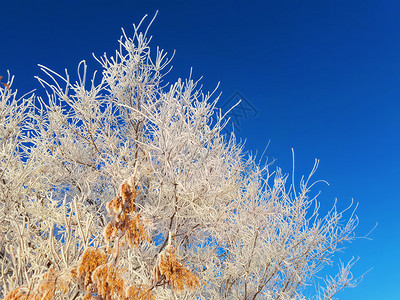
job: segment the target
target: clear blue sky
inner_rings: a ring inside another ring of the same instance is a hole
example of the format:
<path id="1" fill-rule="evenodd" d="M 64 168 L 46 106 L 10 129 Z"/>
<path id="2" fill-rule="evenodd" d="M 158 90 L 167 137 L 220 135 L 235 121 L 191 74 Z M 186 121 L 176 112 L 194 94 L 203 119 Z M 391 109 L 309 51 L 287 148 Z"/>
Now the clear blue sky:
<path id="1" fill-rule="evenodd" d="M 361 220 L 357 232 L 360 236 L 364 235 L 378 222 L 378 226 L 371 236 L 373 240 L 356 240 L 342 257 L 359 256 L 360 260 L 354 269 L 356 276 L 374 267 L 357 288 L 345 290 L 339 299 L 400 299 L 400 250 L 400 203 L 400 1 L 240 1 L 148 1 L 52 0 L 0 1 L 0 75 L 5 76 L 7 68 L 17 77 L 13 86 L 23 93 L 40 87 L 33 76 L 41 73 L 36 64 L 43 64 L 61 73 L 67 67 L 73 74 L 80 60 L 86 59 L 92 71 L 98 66 L 90 54 L 113 53 L 118 46 L 117 42 L 123 26 L 128 33 L 132 33 L 132 23 L 137 22 L 146 14 L 152 15 L 159 9 L 159 14 L 150 32 L 153 36 L 153 46 L 159 46 L 171 53 L 176 49 L 171 78 L 187 77 L 192 66 L 195 79 L 204 75 L 203 85 L 211 91 L 220 80 L 223 93 L 221 103 L 227 103 L 232 95 L 239 91 L 258 113 L 240 120 L 238 136 L 247 139 L 247 150 L 262 152 L 270 139 L 267 156 L 277 159 L 276 164 L 289 173 L 291 166 L 291 148 L 295 149 L 297 176 L 310 171 L 315 157 L 321 160 L 319 171 L 315 178 L 328 180 L 330 186 L 318 185 L 322 192 L 320 200 L 326 208 L 338 197 L 342 208 L 353 199 L 359 203 L 358 215 Z"/>

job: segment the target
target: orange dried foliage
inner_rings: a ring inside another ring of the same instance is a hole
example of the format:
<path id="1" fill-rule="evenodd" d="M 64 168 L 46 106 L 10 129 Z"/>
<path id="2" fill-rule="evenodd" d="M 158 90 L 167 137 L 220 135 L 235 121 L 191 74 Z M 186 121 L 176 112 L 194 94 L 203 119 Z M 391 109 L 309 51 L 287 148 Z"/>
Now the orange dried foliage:
<path id="1" fill-rule="evenodd" d="M 74 266 L 76 267 L 73 267 L 70 271 L 70 275 L 73 280 L 76 280 L 78 275 L 78 267 Z"/>
<path id="2" fill-rule="evenodd" d="M 139 213 L 136 213 L 136 202 L 137 190 L 127 183 L 122 183 L 120 194 L 110 202 L 107 204 L 107 210 L 112 218 L 106 227 L 104 233 L 106 241 L 110 243 L 117 237 L 122 237 L 122 244 L 128 242 L 131 248 L 134 246 L 138 247 L 142 241 L 147 241 L 149 244 L 151 241 L 142 221 Z"/>
<path id="3" fill-rule="evenodd" d="M 92 283 L 92 273 L 101 265 L 105 264 L 107 261 L 107 254 L 103 251 L 97 248 L 90 247 L 84 252 L 81 264 L 78 269 L 78 272 L 72 270 L 72 276 L 74 276 L 74 271 L 77 278 L 82 281 L 85 287 Z"/>
<path id="4" fill-rule="evenodd" d="M 113 218 L 106 227 L 104 232 L 105 238 L 109 245 L 107 252 L 98 248 L 90 247 L 85 250 L 79 265 L 66 269 L 60 274 L 51 269 L 43 275 L 42 279 L 34 290 L 24 286 L 16 288 L 7 296 L 6 300 L 49 300 L 54 298 L 56 292 L 66 293 L 69 289 L 71 281 L 77 284 L 78 291 L 83 292 L 84 300 L 99 299 L 109 300 L 118 299 L 156 300 L 151 287 L 144 285 L 134 285 L 124 288 L 125 283 L 121 276 L 125 270 L 121 268 L 116 268 L 115 263 L 118 258 L 118 252 L 113 263 L 109 261 L 109 255 L 112 251 L 110 243 L 116 239 L 122 244 L 129 243 L 130 247 L 137 246 L 144 241 L 151 242 L 140 215 L 136 210 L 136 204 L 137 190 L 127 183 L 123 183 L 119 196 L 108 203 L 107 210 Z M 169 245 L 159 255 L 157 264 L 154 269 L 155 282 L 163 282 L 180 293 L 186 288 L 194 289 L 200 286 L 199 278 L 177 261 L 174 247 Z"/>
<path id="5" fill-rule="evenodd" d="M 94 271 L 92 276 L 93 284 L 89 287 L 91 292 L 95 292 L 105 300 L 122 299 L 124 298 L 124 283 L 123 279 L 119 275 L 121 270 L 115 268 L 109 264 L 105 264 L 100 266 Z"/>
<path id="6" fill-rule="evenodd" d="M 129 220 L 126 225 L 126 229 L 124 237 L 124 241 L 129 243 L 132 249 L 134 244 L 136 246 L 140 246 L 139 245 L 141 241 L 146 241 L 149 243 L 151 242 L 147 232 L 142 223 L 140 218 L 140 214 L 135 215 L 137 216 L 132 216 Z"/>
<path id="7" fill-rule="evenodd" d="M 61 277 L 60 274 L 52 269 L 51 269 L 43 275 L 42 279 L 36 289 L 32 291 L 30 291 L 25 287 L 15 289 L 8 295 L 6 299 L 9 300 L 49 300 L 53 299 L 56 292 L 59 291 L 64 294 L 69 290 L 70 282 Z"/>
<path id="8" fill-rule="evenodd" d="M 174 289 L 180 292 L 184 290 L 185 286 L 191 289 L 194 289 L 200 286 L 200 282 L 197 276 L 193 274 L 190 270 L 186 269 L 183 265 L 176 260 L 175 251 L 174 246 L 167 246 L 167 248 L 159 254 L 159 261 L 155 268 L 154 273 L 156 281 L 163 280 L 168 284 Z"/>
<path id="9" fill-rule="evenodd" d="M 53 297 L 56 291 L 60 291 L 64 294 L 68 291 L 70 283 L 62 278 L 59 273 L 55 272 L 52 268 L 43 276 L 43 278 L 38 288 L 39 291 L 37 299 L 45 300 L 49 300 L 53 299 Z"/>
<path id="10" fill-rule="evenodd" d="M 156 299 L 151 290 L 148 286 L 144 285 L 132 285 L 134 286 L 130 286 L 127 291 L 127 295 L 126 299 L 146 300 L 154 300 Z"/>
<path id="11" fill-rule="evenodd" d="M 0 84 L 1 84 L 8 89 L 11 87 L 6 83 L 4 83 L 0 82 Z M 0 76 L 0 80 L 2 80 L 2 78 L 4 77 Z"/>
<path id="12" fill-rule="evenodd" d="M 28 299 L 28 295 L 26 291 L 23 289 L 26 287 L 18 287 L 11 291 L 9 295 L 4 299 L 7 300 L 26 300 Z"/>

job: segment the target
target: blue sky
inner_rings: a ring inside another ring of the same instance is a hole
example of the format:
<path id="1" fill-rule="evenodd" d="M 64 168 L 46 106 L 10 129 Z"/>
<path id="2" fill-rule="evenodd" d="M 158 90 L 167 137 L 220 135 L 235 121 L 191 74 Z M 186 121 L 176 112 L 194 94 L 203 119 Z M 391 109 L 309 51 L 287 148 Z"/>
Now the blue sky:
<path id="1" fill-rule="evenodd" d="M 320 166 L 315 179 L 326 179 L 331 185 L 320 185 L 322 208 L 328 207 L 337 197 L 342 208 L 353 200 L 359 203 L 358 215 L 361 221 L 356 233 L 362 237 L 379 222 L 378 226 L 371 236 L 372 240 L 361 239 L 354 242 L 342 258 L 355 256 L 360 258 L 353 271 L 357 276 L 373 268 L 357 288 L 347 290 L 340 294 L 340 299 L 400 299 L 399 283 L 400 177 L 400 1 L 218 1 L 148 1 L 54 0 L 6 1 L 0 0 L 0 75 L 6 76 L 6 69 L 16 76 L 14 87 L 22 93 L 41 88 L 33 76 L 40 74 L 39 63 L 61 72 L 67 67 L 73 74 L 80 60 L 87 60 L 92 71 L 99 67 L 90 54 L 113 53 L 118 46 L 117 42 L 123 26 L 127 33 L 132 33 L 132 23 L 137 22 L 146 14 L 152 15 L 159 9 L 159 14 L 150 31 L 153 36 L 153 46 L 159 46 L 171 53 L 176 50 L 170 79 L 187 78 L 192 66 L 194 79 L 204 75 L 203 83 L 206 90 L 213 90 L 220 81 L 221 105 L 228 102 L 238 91 L 257 112 L 255 116 L 251 113 L 237 124 L 239 138 L 246 139 L 247 150 L 262 152 L 270 140 L 267 156 L 287 172 L 291 172 L 291 147 L 295 150 L 297 177 L 310 171 L 315 158 L 321 159 Z"/>

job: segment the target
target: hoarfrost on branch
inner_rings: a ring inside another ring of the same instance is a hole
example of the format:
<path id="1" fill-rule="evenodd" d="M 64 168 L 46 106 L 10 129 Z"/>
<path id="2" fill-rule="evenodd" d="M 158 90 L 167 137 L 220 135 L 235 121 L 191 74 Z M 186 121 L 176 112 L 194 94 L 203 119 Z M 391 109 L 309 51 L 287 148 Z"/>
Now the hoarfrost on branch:
<path id="1" fill-rule="evenodd" d="M 317 160 L 309 177 L 304 177 L 296 184 L 278 168 L 273 171 L 268 163 L 261 164 L 245 152 L 233 134 L 226 136 L 221 132 L 228 121 L 217 108 L 218 97 L 213 93 L 205 94 L 191 78 L 170 84 L 162 83 L 170 60 L 162 49 L 150 54 L 149 39 L 138 28 L 131 39 L 124 32 L 119 42 L 121 47 L 114 55 L 97 58 L 103 70 L 88 81 L 86 62 L 78 66 L 78 82 L 72 83 L 67 72 L 63 77 L 46 67 L 41 67 L 49 79 L 37 78 L 47 92 L 46 100 L 30 94 L 20 97 L 12 89 L 12 76 L 0 88 L 0 251 L 1 263 L 0 294 L 7 299 L 299 299 L 311 298 L 308 286 L 318 280 L 317 273 L 331 262 L 332 255 L 353 238 L 358 219 L 350 210 L 347 218 L 334 207 L 324 216 L 320 216 L 317 198 L 310 196 L 311 178 L 319 164 Z M 331 299 L 342 288 L 356 284 L 350 272 L 351 263 L 342 266 L 337 276 L 327 278 L 315 293 L 314 299 Z"/>

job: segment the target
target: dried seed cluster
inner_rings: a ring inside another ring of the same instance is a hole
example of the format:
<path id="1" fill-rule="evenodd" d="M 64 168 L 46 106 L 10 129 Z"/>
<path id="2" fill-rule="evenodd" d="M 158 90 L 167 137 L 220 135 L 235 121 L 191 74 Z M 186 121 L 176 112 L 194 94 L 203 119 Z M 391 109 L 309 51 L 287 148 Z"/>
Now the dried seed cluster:
<path id="1" fill-rule="evenodd" d="M 133 285 L 135 286 L 130 286 L 127 291 L 127 298 L 130 299 L 150 300 L 154 300 L 156 299 L 151 291 L 151 289 L 146 285 Z"/>
<path id="2" fill-rule="evenodd" d="M 107 210 L 112 217 L 103 234 L 108 245 L 106 250 L 90 247 L 85 250 L 79 265 L 65 270 L 60 274 L 51 269 L 45 274 L 35 289 L 29 289 L 25 287 L 16 288 L 8 295 L 7 300 L 51 300 L 57 292 L 64 294 L 68 291 L 72 282 L 83 295 L 85 300 L 96 299 L 115 300 L 119 299 L 156 300 L 152 290 L 160 282 L 168 285 L 173 289 L 181 293 L 186 288 L 194 289 L 200 286 L 200 281 L 193 273 L 177 261 L 174 247 L 170 244 L 159 254 L 154 271 L 154 283 L 152 287 L 140 284 L 127 287 L 121 275 L 126 271 L 121 268 L 117 267 L 118 253 L 110 246 L 121 246 L 128 242 L 131 248 L 138 247 L 142 241 L 151 242 L 140 215 L 136 210 L 136 203 L 137 191 L 132 184 L 123 183 L 118 196 L 108 203 Z"/>
<path id="3" fill-rule="evenodd" d="M 91 288 L 92 290 L 105 299 L 123 299 L 124 286 L 124 282 L 120 275 L 120 270 L 114 267 L 109 263 L 98 267 L 94 272 L 92 278 L 93 276 L 93 284 Z"/>
<path id="4" fill-rule="evenodd" d="M 52 300 L 57 291 L 64 294 L 68 291 L 70 286 L 71 280 L 65 279 L 62 275 L 52 269 L 45 273 L 39 283 L 38 287 L 34 290 L 25 286 L 16 288 L 6 297 L 6 300 Z"/>
<path id="5" fill-rule="evenodd" d="M 78 269 L 79 271 L 77 275 L 78 280 L 82 282 L 82 278 L 84 278 L 84 289 L 87 294 L 86 294 L 84 299 L 88 300 L 91 299 L 103 299 L 107 300 L 128 299 L 136 299 L 140 300 L 155 299 L 150 289 L 150 288 L 138 290 L 137 285 L 125 288 L 125 282 L 121 276 L 124 272 L 124 269 L 116 267 L 114 263 L 107 261 L 107 255 L 103 250 L 92 248 L 87 248 L 83 257 L 86 257 L 87 261 L 83 259 Z M 135 294 L 134 293 L 136 290 L 141 291 Z M 136 296 L 133 298 L 131 296 L 132 294 Z M 92 295 L 97 295 L 96 297 Z"/>
<path id="6" fill-rule="evenodd" d="M 6 89 L 10 89 L 10 85 L 6 83 L 1 82 L 1 81 L 3 77 L 1 75 L 0 78 L 0 84 L 2 84 Z"/>
<path id="7" fill-rule="evenodd" d="M 92 283 L 92 275 L 95 270 L 101 265 L 105 264 L 107 261 L 107 254 L 103 251 L 99 249 L 93 247 L 89 247 L 84 253 L 81 264 L 77 270 L 77 278 L 81 285 L 88 286 Z"/>
<path id="8" fill-rule="evenodd" d="M 149 244 L 151 241 L 141 219 L 140 213 L 136 213 L 136 197 L 138 192 L 131 184 L 123 183 L 120 190 L 120 194 L 110 202 L 108 203 L 107 208 L 108 213 L 111 215 L 112 219 L 107 225 L 104 233 L 106 241 L 110 244 L 118 237 L 118 241 L 121 239 L 122 244 L 128 242 L 131 247 L 136 246 L 137 248 L 142 241 L 147 241 Z"/>
<path id="9" fill-rule="evenodd" d="M 168 284 L 174 289 L 181 292 L 185 289 L 185 286 L 191 289 L 194 289 L 200 286 L 200 282 L 197 276 L 194 275 L 191 271 L 187 269 L 180 263 L 176 259 L 174 246 L 169 245 L 166 249 L 159 254 L 159 259 L 154 271 L 154 276 L 156 281 L 163 280 Z"/>

